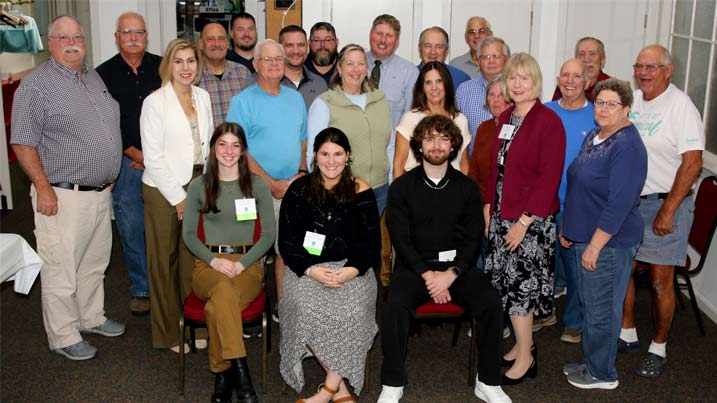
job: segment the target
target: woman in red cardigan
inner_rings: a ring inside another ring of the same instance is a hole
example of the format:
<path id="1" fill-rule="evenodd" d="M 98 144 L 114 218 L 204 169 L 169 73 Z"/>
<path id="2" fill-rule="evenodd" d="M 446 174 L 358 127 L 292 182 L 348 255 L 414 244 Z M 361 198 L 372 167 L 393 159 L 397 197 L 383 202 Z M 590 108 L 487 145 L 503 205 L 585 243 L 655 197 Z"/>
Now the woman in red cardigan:
<path id="1" fill-rule="evenodd" d="M 505 98 L 515 104 L 501 114 L 491 154 L 491 166 L 485 199 L 484 211 L 489 247 L 484 271 L 492 276 L 492 282 L 502 298 L 503 306 L 510 317 L 517 343 L 504 356 L 504 366 L 510 366 L 503 378 L 503 385 L 519 384 L 527 377 L 534 378 L 537 374 L 537 351 L 533 345 L 532 334 L 533 319 L 548 316 L 552 311 L 554 247 L 556 236 L 555 216 L 559 208 L 558 189 L 561 178 L 565 148 L 565 133 L 560 119 L 553 111 L 543 105 L 538 98 L 542 88 L 542 79 L 540 69 L 535 59 L 526 53 L 518 53 L 511 57 L 504 67 L 502 88 Z"/>

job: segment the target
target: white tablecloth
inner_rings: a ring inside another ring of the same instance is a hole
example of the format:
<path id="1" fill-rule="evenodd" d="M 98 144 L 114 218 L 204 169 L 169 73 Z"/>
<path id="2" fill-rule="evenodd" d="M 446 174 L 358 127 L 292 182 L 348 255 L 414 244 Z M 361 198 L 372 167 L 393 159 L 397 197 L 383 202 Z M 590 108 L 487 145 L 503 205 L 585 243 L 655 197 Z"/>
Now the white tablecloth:
<path id="1" fill-rule="evenodd" d="M 22 237 L 16 234 L 0 233 L 0 282 L 10 281 L 14 281 L 14 291 L 23 294 L 28 294 L 41 269 L 42 261 L 38 255 Z"/>

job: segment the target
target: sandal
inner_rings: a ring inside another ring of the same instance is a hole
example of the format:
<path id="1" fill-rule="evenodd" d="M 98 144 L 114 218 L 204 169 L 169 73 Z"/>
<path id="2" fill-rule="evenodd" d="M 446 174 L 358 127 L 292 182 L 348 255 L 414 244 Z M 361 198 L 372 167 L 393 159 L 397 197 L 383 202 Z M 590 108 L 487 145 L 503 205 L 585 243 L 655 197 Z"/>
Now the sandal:
<path id="1" fill-rule="evenodd" d="M 643 358 L 641 362 L 639 367 L 635 371 L 636 375 L 643 377 L 650 378 L 656 378 L 662 373 L 664 365 L 666 364 L 668 360 L 667 357 L 662 357 L 656 354 L 648 352 L 647 356 Z"/>
<path id="2" fill-rule="evenodd" d="M 338 393 L 338 390 L 334 390 L 322 383 L 317 388 L 317 394 L 318 392 L 319 394 L 322 389 L 327 392 L 332 396 L 337 393 Z M 295 402 L 296 403 L 306 403 L 304 399 L 300 399 Z M 347 402 L 349 401 L 342 400 L 342 402 Z"/>

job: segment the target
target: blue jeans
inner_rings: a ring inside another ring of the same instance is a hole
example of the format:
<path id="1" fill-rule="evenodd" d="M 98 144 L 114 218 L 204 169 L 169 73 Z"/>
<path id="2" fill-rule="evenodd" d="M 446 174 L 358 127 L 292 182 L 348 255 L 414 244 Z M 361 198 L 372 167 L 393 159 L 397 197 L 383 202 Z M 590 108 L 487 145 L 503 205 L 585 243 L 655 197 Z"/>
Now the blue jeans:
<path id="1" fill-rule="evenodd" d="M 574 251 L 570 249 L 565 248 L 560 245 L 559 239 L 556 239 L 556 246 L 555 273 L 555 287 L 567 287 L 567 293 L 563 316 L 563 320 L 565 327 L 573 329 L 581 330 L 582 326 L 582 320 L 577 279 L 577 269 Z M 563 221 L 563 211 L 560 211 L 556 217 L 557 223 L 556 231 L 559 233 L 561 229 Z"/>
<path id="2" fill-rule="evenodd" d="M 623 304 L 631 272 L 631 265 L 638 246 L 626 248 L 614 248 L 606 247 L 601 250 L 597 262 L 595 271 L 591 272 L 587 271 L 582 267 L 581 258 L 586 248 L 587 243 L 575 243 L 573 247 L 575 258 L 579 293 L 582 310 L 583 323 L 582 328 L 582 345 L 584 357 L 584 361 L 592 375 L 600 380 L 613 381 L 617 379 L 617 372 L 614 365 L 617 353 L 617 343 L 621 326 Z"/>
<path id="3" fill-rule="evenodd" d="M 142 172 L 129 166 L 130 158 L 123 156 L 121 170 L 112 194 L 112 201 L 116 223 L 121 241 L 126 266 L 130 279 L 130 296 L 149 297 L 144 226 L 144 207 L 142 195 Z"/>

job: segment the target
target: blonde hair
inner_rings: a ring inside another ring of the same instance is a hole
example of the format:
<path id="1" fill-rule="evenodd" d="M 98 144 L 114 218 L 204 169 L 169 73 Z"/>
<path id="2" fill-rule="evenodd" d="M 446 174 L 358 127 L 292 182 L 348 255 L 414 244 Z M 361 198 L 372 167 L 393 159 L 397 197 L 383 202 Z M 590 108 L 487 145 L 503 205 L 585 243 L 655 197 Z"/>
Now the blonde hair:
<path id="1" fill-rule="evenodd" d="M 542 75 L 540 67 L 535 58 L 528 54 L 523 52 L 515 54 L 509 58 L 505 65 L 502 73 L 501 90 L 504 98 L 508 101 L 513 102 L 507 89 L 507 81 L 510 75 L 517 73 L 529 77 L 533 82 L 532 99 L 537 99 L 540 95 L 542 91 Z"/>
<path id="2" fill-rule="evenodd" d="M 172 81 L 172 64 L 177 52 L 181 50 L 192 49 L 195 55 L 197 62 L 197 74 L 192 84 L 197 84 L 201 79 L 203 64 L 203 60 L 201 54 L 198 50 L 196 43 L 192 39 L 176 38 L 169 43 L 164 53 L 159 69 L 159 73 L 162 80 L 162 86 Z"/>

